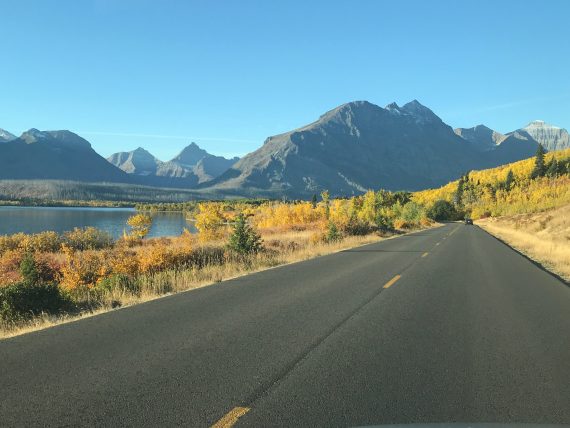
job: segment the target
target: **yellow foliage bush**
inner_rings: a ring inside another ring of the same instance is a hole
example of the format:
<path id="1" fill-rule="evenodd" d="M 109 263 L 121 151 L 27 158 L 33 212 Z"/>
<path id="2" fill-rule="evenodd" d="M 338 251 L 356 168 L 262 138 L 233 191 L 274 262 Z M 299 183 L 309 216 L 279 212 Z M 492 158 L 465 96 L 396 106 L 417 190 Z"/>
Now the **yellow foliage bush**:
<path id="1" fill-rule="evenodd" d="M 154 245 L 143 247 L 138 253 L 138 263 L 140 272 L 145 274 L 150 273 L 154 273 L 173 267 L 176 257 L 173 249 L 161 244 Z"/>
<path id="2" fill-rule="evenodd" d="M 20 249 L 26 252 L 57 252 L 60 250 L 62 241 L 60 235 L 52 231 L 46 231 L 35 234 L 28 234 L 20 233 L 4 236 L 0 236 L 0 254 L 6 251 L 11 250 Z"/>
<path id="3" fill-rule="evenodd" d="M 152 225 L 152 217 L 147 214 L 140 213 L 130 217 L 127 221 L 127 223 L 131 229 L 131 235 L 143 240 L 149 232 Z"/>
<path id="4" fill-rule="evenodd" d="M 122 246 L 117 248 L 110 258 L 111 267 L 111 271 L 116 274 L 129 276 L 130 277 L 135 277 L 140 271 L 139 259 L 135 251 L 131 250 L 127 247 Z"/>
<path id="5" fill-rule="evenodd" d="M 224 215 L 223 206 L 221 203 L 211 202 L 206 202 L 198 204 L 198 212 L 196 215 L 196 221 L 195 225 L 198 230 L 198 234 L 200 241 L 207 242 L 221 239 L 227 234 L 226 218 Z"/>
<path id="6" fill-rule="evenodd" d="M 63 235 L 63 241 L 67 247 L 76 250 L 93 250 L 113 247 L 114 243 L 112 236 L 108 233 L 93 227 L 87 227 L 85 228 L 75 228 L 71 231 L 65 232 Z"/>
<path id="7" fill-rule="evenodd" d="M 397 229 L 406 229 L 410 227 L 410 225 L 406 220 L 399 218 L 398 218 L 394 220 L 394 228 Z"/>

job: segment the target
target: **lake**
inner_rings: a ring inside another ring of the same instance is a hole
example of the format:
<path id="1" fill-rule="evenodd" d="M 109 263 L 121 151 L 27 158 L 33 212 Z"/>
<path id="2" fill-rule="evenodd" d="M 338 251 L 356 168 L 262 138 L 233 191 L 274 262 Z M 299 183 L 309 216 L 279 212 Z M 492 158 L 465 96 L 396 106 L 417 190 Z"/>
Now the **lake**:
<path id="1" fill-rule="evenodd" d="M 12 234 L 20 232 L 29 233 L 36 233 L 44 231 L 50 231 L 63 232 L 71 230 L 76 227 L 86 227 L 91 226 L 106 231 L 116 238 L 122 237 L 124 229 L 128 230 L 126 223 L 128 218 L 136 213 L 136 209 L 130 208 L 48 207 L 22 207 L 0 206 L 0 235 Z M 184 228 L 188 228 L 191 232 L 196 232 L 193 224 L 186 221 L 185 214 L 178 212 L 154 212 L 150 214 L 153 218 L 153 224 L 148 237 L 180 236 Z"/>

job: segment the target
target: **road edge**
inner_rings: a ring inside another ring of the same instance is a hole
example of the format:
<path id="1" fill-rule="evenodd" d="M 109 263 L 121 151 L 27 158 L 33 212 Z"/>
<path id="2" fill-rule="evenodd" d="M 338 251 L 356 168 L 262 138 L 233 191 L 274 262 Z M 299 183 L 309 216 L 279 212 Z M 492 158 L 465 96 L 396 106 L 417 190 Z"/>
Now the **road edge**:
<path id="1" fill-rule="evenodd" d="M 478 225 L 477 226 L 478 228 L 491 237 L 498 241 L 512 250 L 530 262 L 544 272 L 548 274 L 558 280 L 564 285 L 570 288 L 570 281 L 566 279 L 557 273 L 551 270 L 539 261 L 532 258 L 507 242 L 484 228 Z"/>

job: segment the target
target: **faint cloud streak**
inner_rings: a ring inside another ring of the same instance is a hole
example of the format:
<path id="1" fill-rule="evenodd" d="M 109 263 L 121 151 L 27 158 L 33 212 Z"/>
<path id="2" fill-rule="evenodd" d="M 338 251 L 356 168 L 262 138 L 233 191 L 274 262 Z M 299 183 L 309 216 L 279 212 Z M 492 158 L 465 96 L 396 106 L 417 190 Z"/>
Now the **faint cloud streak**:
<path id="1" fill-rule="evenodd" d="M 546 97 L 540 97 L 521 100 L 512 101 L 494 105 L 486 106 L 471 110 L 465 111 L 459 111 L 455 110 L 451 112 L 446 112 L 442 113 L 442 116 L 449 117 L 456 117 L 467 114 L 472 114 L 490 112 L 494 111 L 507 109 L 511 108 L 535 103 L 546 102 L 568 98 L 570 98 L 570 94 L 566 93 L 561 95 Z"/>

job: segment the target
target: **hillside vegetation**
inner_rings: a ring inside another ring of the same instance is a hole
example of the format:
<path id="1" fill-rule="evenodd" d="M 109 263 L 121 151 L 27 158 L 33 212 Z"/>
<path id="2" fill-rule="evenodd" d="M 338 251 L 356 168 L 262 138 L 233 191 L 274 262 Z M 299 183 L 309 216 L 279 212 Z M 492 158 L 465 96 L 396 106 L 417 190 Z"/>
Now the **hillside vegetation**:
<path id="1" fill-rule="evenodd" d="M 439 188 L 417 192 L 413 194 L 412 200 L 423 206 L 432 206 L 437 202 L 445 201 L 453 211 L 453 215 L 457 218 L 467 215 L 475 219 L 536 212 L 552 209 L 570 203 L 570 149 L 550 153 L 499 167 L 480 171 L 473 171 L 466 174 L 459 179 Z"/>

